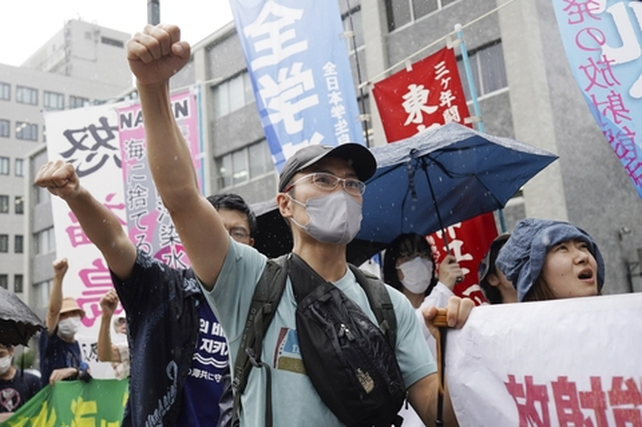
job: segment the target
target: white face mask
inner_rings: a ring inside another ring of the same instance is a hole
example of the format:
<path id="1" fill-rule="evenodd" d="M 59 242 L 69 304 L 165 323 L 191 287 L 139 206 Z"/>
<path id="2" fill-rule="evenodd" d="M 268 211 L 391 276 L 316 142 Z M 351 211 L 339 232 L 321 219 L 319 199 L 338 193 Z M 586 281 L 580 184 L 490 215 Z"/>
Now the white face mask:
<path id="1" fill-rule="evenodd" d="M 7 356 L 0 358 L 0 375 L 4 375 L 10 368 L 12 364 L 12 358 L 9 354 Z"/>
<path id="2" fill-rule="evenodd" d="M 64 338 L 69 339 L 73 338 L 79 329 L 81 321 L 79 316 L 74 316 L 60 321 L 58 324 L 58 329 L 59 335 Z"/>
<path id="3" fill-rule="evenodd" d="M 415 294 L 423 294 L 430 284 L 432 276 L 433 266 L 432 262 L 419 256 L 396 267 L 402 272 L 404 277 L 401 282 L 409 291 Z"/>
<path id="4" fill-rule="evenodd" d="M 321 197 L 308 199 L 305 204 L 298 201 L 288 195 L 292 201 L 304 207 L 310 219 L 310 221 L 305 226 L 300 224 L 293 218 L 290 219 L 299 227 L 306 231 L 310 236 L 319 241 L 324 243 L 343 244 L 347 244 L 355 237 L 359 230 L 362 218 L 361 205 L 352 197 L 344 191 L 336 191 Z"/>

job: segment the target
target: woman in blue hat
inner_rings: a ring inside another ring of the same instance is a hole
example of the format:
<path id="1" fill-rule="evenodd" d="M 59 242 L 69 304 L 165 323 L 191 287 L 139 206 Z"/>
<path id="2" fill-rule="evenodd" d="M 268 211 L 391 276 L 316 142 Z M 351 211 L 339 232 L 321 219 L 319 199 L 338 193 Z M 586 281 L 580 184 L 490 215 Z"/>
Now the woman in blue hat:
<path id="1" fill-rule="evenodd" d="M 517 288 L 519 302 L 550 300 L 557 299 L 600 295 L 604 282 L 605 270 L 603 258 L 593 238 L 583 230 L 567 222 L 527 218 L 518 223 L 513 233 L 499 253 L 496 263 L 498 267 Z"/>

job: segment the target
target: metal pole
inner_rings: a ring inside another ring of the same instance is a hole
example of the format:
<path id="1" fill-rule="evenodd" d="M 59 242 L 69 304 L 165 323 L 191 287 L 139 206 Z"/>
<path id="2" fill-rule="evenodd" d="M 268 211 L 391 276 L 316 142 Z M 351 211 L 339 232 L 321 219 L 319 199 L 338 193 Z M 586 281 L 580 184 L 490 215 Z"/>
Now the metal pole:
<path id="1" fill-rule="evenodd" d="M 473 77 L 466 46 L 463 35 L 463 32 L 461 24 L 456 24 L 455 29 L 459 42 L 460 51 L 461 53 L 469 89 L 473 104 L 474 115 L 477 119 L 477 130 L 481 132 L 485 132 L 485 128 L 481 113 L 481 110 L 479 105 L 476 86 Z M 502 233 L 507 232 L 507 229 L 502 209 L 498 209 L 497 211 L 500 223 Z"/>
<path id="2" fill-rule="evenodd" d="M 364 92 L 363 88 L 361 85 L 361 74 L 359 58 L 357 50 L 356 38 L 356 34 L 354 32 L 354 26 L 351 6 L 349 0 L 346 0 L 346 4 L 348 9 L 348 18 L 350 26 L 352 48 L 354 52 L 355 59 L 355 63 L 357 75 L 357 81 L 359 90 L 360 98 L 361 108 L 364 116 L 366 113 L 366 106 Z M 366 147 L 370 147 L 369 137 L 368 132 L 368 124 L 364 121 L 362 125 L 362 131 L 365 137 Z"/>
<path id="3" fill-rule="evenodd" d="M 160 0 L 147 0 L 147 23 L 153 25 L 158 25 L 160 22 Z"/>

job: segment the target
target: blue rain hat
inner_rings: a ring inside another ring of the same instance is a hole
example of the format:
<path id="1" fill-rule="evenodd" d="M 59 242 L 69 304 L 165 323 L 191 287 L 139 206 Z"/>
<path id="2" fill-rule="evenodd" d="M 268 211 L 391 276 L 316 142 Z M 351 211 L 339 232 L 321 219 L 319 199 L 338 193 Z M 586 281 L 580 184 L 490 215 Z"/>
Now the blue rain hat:
<path id="1" fill-rule="evenodd" d="M 597 263 L 597 280 L 598 288 L 602 289 L 605 273 L 604 261 L 597 245 L 590 235 L 583 230 L 567 222 L 529 218 L 519 222 L 511 236 L 500 251 L 495 264 L 516 287 L 518 294 L 518 299 L 521 303 L 540 275 L 548 250 L 559 243 L 574 239 L 585 242 Z"/>

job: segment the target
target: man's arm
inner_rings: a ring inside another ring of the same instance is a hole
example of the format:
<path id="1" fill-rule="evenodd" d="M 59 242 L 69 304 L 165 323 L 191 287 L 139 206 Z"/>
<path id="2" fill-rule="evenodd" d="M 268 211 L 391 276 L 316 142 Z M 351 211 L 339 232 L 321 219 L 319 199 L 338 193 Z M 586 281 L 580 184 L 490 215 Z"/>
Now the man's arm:
<path id="1" fill-rule="evenodd" d="M 68 268 L 67 258 L 62 258 L 54 261 L 53 263 L 54 275 L 52 287 L 50 294 L 46 320 L 47 331 L 49 336 L 52 336 L 56 327 L 57 326 L 62 306 L 62 286 L 63 280 Z"/>
<path id="2" fill-rule="evenodd" d="M 174 118 L 170 103 L 168 80 L 186 64 L 190 57 L 190 45 L 180 39 L 180 29 L 172 25 L 161 24 L 157 26 L 146 25 L 142 33 L 137 33 L 127 44 L 127 57 L 132 71 L 137 81 L 145 128 L 149 163 L 154 182 L 180 236 L 193 268 L 202 283 L 209 289 L 213 287 L 220 272 L 229 247 L 229 237 L 220 218 L 213 207 L 201 194 L 198 188 L 196 175 L 188 147 Z"/>
<path id="3" fill-rule="evenodd" d="M 97 352 L 98 360 L 102 362 L 121 362 L 120 352 L 116 346 L 112 344 L 110 332 L 111 320 L 118 303 L 118 297 L 114 289 L 112 288 L 101 298 L 100 303 L 102 311 L 101 322 L 97 342 Z"/>
<path id="4" fill-rule="evenodd" d="M 77 218 L 86 235 L 98 248 L 102 253 L 109 267 L 117 277 L 123 280 L 127 279 L 131 273 L 136 259 L 136 248 L 124 231 L 118 217 L 90 194 L 85 188 L 80 185 L 79 179 L 73 166 L 61 160 L 48 162 L 39 169 L 35 181 L 36 185 L 46 188 L 53 194 L 63 198 Z"/>

